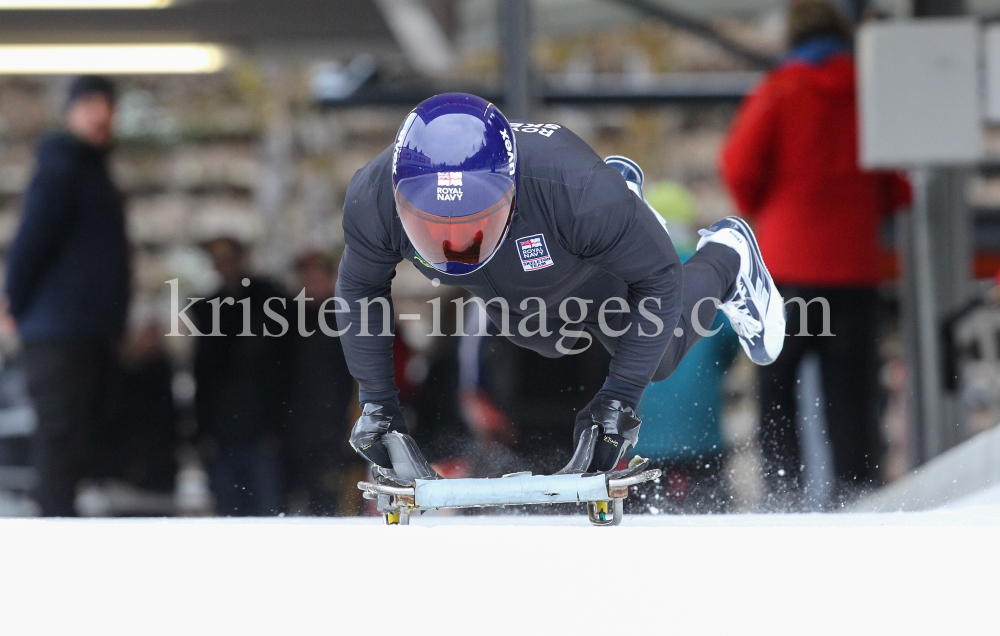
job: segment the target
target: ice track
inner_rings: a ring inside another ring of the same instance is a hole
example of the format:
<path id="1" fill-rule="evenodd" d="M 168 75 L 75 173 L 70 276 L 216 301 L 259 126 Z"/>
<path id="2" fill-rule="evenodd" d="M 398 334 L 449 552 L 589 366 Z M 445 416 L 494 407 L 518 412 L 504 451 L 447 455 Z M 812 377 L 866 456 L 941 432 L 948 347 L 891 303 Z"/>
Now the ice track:
<path id="1" fill-rule="evenodd" d="M 1000 589 L 1000 497 L 999 493 L 938 510 L 918 513 L 627 517 L 620 528 L 590 528 L 582 511 L 579 517 L 414 517 L 410 527 L 384 527 L 379 519 L 157 520 L 0 520 L 0 634 L 284 634 L 589 634 L 970 634 L 996 633 L 996 603 Z"/>

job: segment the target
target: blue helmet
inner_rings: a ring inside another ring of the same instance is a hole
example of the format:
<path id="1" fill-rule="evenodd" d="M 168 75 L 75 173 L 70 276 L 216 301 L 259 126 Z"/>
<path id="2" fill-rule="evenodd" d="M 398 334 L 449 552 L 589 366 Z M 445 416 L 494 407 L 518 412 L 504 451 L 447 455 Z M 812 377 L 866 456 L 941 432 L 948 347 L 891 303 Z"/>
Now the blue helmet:
<path id="1" fill-rule="evenodd" d="M 422 259 L 443 273 L 458 275 L 470 273 L 484 266 L 502 244 L 510 224 L 518 180 L 517 148 L 513 132 L 506 118 L 493 104 L 477 96 L 451 92 L 424 100 L 408 115 L 398 132 L 394 148 L 392 169 L 396 208 L 407 236 Z"/>

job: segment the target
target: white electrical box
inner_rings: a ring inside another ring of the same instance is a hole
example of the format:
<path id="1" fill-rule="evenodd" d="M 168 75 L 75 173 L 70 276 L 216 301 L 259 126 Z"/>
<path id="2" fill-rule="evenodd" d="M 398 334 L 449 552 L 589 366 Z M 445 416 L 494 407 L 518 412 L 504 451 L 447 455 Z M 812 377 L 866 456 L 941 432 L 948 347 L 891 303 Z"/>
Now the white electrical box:
<path id="1" fill-rule="evenodd" d="M 860 163 L 867 168 L 899 168 L 921 166 L 966 164 L 978 161 L 983 154 L 982 99 L 979 80 L 981 27 L 976 19 L 962 17 L 909 20 L 866 24 L 858 31 L 857 50 Z"/>

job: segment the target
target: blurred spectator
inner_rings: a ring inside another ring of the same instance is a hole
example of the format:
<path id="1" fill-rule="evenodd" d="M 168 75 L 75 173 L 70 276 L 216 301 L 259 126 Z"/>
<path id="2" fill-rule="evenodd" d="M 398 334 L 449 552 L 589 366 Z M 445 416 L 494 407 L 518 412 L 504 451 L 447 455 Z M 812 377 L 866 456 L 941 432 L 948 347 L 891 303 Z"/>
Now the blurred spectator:
<path id="1" fill-rule="evenodd" d="M 7 300 L 23 343 L 22 355 L 39 421 L 33 453 L 39 480 L 35 495 L 45 516 L 73 516 L 76 484 L 93 469 L 95 436 L 103 419 L 116 346 L 124 330 L 129 296 L 130 267 L 122 196 L 114 185 L 107 166 L 115 106 L 115 88 L 107 79 L 86 75 L 72 82 L 65 113 L 66 130 L 47 135 L 39 147 L 37 166 L 26 193 L 21 224 L 8 256 Z"/>
<path id="2" fill-rule="evenodd" d="M 352 401 L 354 381 L 348 369 L 339 338 L 324 334 L 319 323 L 320 310 L 324 302 L 335 296 L 336 260 L 329 255 L 319 252 L 306 252 L 297 259 L 296 267 L 304 299 L 302 305 L 305 311 L 299 319 L 304 328 L 305 337 L 296 329 L 292 344 L 290 396 L 287 412 L 286 445 L 288 464 L 288 485 L 291 502 L 296 502 L 295 511 L 318 515 L 331 515 L 338 512 L 341 492 L 345 485 L 343 477 L 345 464 L 361 464 L 354 452 L 344 452 L 348 431 L 347 413 Z M 337 330 L 333 312 L 324 316 L 329 329 Z M 332 302 L 324 308 L 328 313 L 336 308 Z M 353 492 L 355 484 L 346 484 Z"/>
<path id="3" fill-rule="evenodd" d="M 122 362 L 112 385 L 108 424 L 108 442 L 100 453 L 105 459 L 107 475 L 121 479 L 140 489 L 163 493 L 173 493 L 178 465 L 175 457 L 178 441 L 177 417 L 172 394 L 173 365 L 164 347 L 164 327 L 155 321 L 147 321 L 130 337 L 123 351 Z"/>
<path id="4" fill-rule="evenodd" d="M 246 246 L 231 238 L 217 238 L 208 242 L 205 247 L 222 282 L 221 287 L 210 299 L 198 303 L 191 309 L 201 336 L 196 338 L 195 369 L 196 393 L 195 402 L 199 444 L 207 464 L 219 514 L 229 516 L 257 516 L 278 514 L 283 508 L 281 429 L 288 397 L 290 328 L 284 332 L 276 320 L 265 315 L 265 303 L 272 298 L 279 298 L 267 304 L 270 312 L 284 319 L 294 329 L 294 317 L 290 311 L 285 293 L 273 283 L 248 275 Z M 213 336 L 213 313 L 217 313 L 218 335 Z M 250 319 L 244 325 L 245 307 Z"/>
<path id="5" fill-rule="evenodd" d="M 910 201 L 909 186 L 894 173 L 862 172 L 858 167 L 856 100 L 851 27 L 830 4 L 817 0 L 796 0 L 791 3 L 788 24 L 789 51 L 782 65 L 768 75 L 741 107 L 722 153 L 721 172 L 743 214 L 754 220 L 763 256 L 786 301 L 798 297 L 804 300 L 825 299 L 829 302 L 829 326 L 834 337 L 823 337 L 823 303 L 808 304 L 808 332 L 813 335 L 787 338 L 783 353 L 775 363 L 760 370 L 761 421 L 759 435 L 764 458 L 765 481 L 773 503 L 794 503 L 800 494 L 802 465 L 797 429 L 796 382 L 800 361 L 807 352 L 816 351 L 820 360 L 826 414 L 837 482 L 836 490 L 842 495 L 879 483 L 883 443 L 879 433 L 877 335 L 879 315 L 879 229 L 884 217 Z M 794 337 L 800 332 L 800 306 L 788 302 L 788 331 Z"/>

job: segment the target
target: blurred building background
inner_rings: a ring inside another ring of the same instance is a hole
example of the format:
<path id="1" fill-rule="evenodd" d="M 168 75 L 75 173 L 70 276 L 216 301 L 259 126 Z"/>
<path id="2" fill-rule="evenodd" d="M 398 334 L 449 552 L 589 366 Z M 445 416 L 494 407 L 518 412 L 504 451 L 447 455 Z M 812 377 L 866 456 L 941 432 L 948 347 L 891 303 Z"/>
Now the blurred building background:
<path id="1" fill-rule="evenodd" d="M 6 46 L 195 43 L 219 46 L 226 58 L 219 68 L 190 73 L 116 73 L 120 92 L 113 171 L 127 198 L 129 236 L 134 247 L 135 299 L 131 326 L 137 335 L 151 324 L 166 332 L 170 279 L 179 278 L 182 295 L 203 296 L 219 284 L 199 244 L 216 236 L 234 236 L 252 245 L 252 269 L 294 288 L 296 256 L 311 249 L 334 253 L 344 245 L 340 223 L 345 189 L 353 174 L 390 143 L 408 109 L 433 93 L 457 90 L 479 93 L 500 103 L 509 116 L 567 125 L 603 155 L 624 154 L 642 164 L 647 181 L 680 185 L 693 200 L 694 229 L 736 212 L 716 171 L 720 148 L 739 102 L 784 50 L 784 0 L 247 0 L 192 0 L 150 9 L 16 9 L 0 4 L 0 252 L 13 240 L 39 137 L 59 120 L 73 64 L 40 72 L 4 68 Z M 1000 135 L 987 130 L 990 160 L 955 177 L 953 208 L 967 216 L 972 252 L 969 278 L 991 279 L 1000 265 Z M 890 282 L 881 291 L 889 311 L 881 349 L 885 393 L 884 429 L 889 448 L 887 477 L 897 477 L 928 456 L 914 450 L 910 387 L 899 315 L 900 287 Z M 757 419 L 753 369 L 741 358 L 723 377 L 725 469 L 737 510 L 752 509 L 760 495 L 753 438 Z M 183 441 L 194 436 L 191 338 L 161 338 L 173 364 L 172 391 L 177 410 L 179 475 L 174 498 L 145 500 L 133 513 L 208 512 L 202 474 Z M 32 425 L 12 374 L 12 397 L 0 407 L 0 504 L 13 513 L 31 512 L 30 502 L 20 496 L 32 480 L 16 442 Z M 980 364 L 978 384 L 953 398 L 955 444 L 998 421 L 997 368 Z M 942 12 L 1000 16 L 1000 1 L 844 0 L 836 4 L 851 18 Z M 425 312 L 433 288 L 404 262 L 393 285 L 397 312 Z M 426 321 L 401 334 L 414 359 L 406 376 L 416 385 L 424 381 L 434 348 L 421 334 Z M 885 230 L 885 273 L 895 277 L 901 269 L 894 252 L 899 234 L 891 223 Z M 105 494 L 97 493 L 87 511 L 99 515 L 109 510 Z M 812 444 L 814 466 L 822 465 L 822 435 L 818 431 Z M 959 309 L 978 294 L 971 282 L 951 309 Z M 8 333 L 3 350 L 12 355 L 17 345 Z"/>

